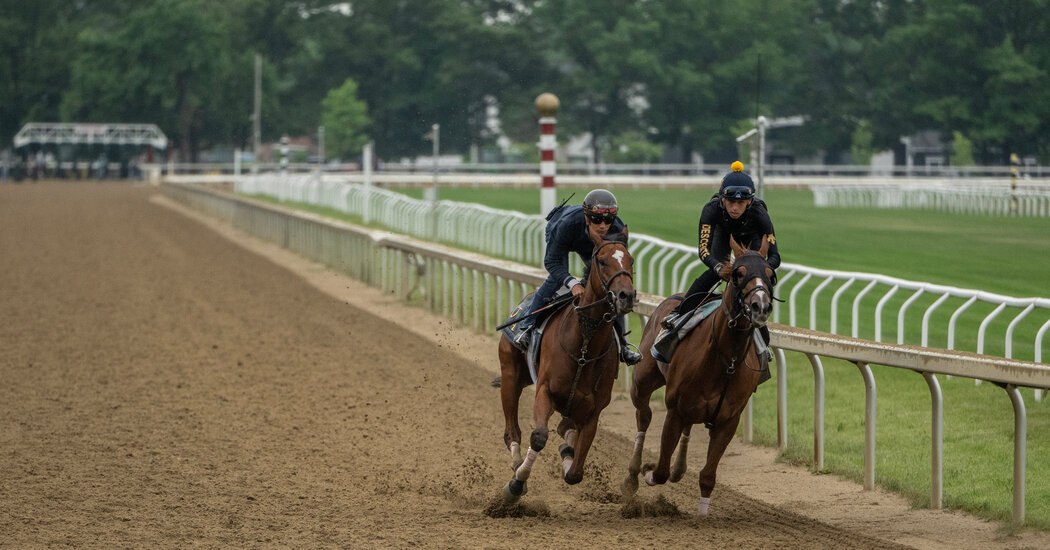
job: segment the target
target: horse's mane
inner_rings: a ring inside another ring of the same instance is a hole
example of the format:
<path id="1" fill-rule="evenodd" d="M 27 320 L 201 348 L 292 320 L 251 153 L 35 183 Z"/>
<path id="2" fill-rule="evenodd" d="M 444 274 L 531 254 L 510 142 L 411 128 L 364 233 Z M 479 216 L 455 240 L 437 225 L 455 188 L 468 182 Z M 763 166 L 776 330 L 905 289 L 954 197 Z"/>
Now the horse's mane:
<path id="1" fill-rule="evenodd" d="M 621 232 L 620 232 L 606 234 L 603 238 L 606 241 L 611 241 L 620 243 L 627 246 L 628 239 L 627 235 Z"/>

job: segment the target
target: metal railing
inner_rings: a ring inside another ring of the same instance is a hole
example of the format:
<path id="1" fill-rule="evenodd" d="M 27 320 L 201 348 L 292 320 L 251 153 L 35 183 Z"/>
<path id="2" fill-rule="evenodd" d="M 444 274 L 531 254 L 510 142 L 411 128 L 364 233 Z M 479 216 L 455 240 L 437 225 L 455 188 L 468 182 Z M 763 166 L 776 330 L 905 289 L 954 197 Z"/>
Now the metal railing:
<path id="1" fill-rule="evenodd" d="M 223 220 L 259 238 L 266 239 L 403 298 L 418 301 L 428 309 L 487 333 L 510 314 L 519 299 L 546 278 L 542 270 L 430 243 L 371 230 L 198 187 L 167 184 L 163 191 L 178 202 Z M 770 330 L 776 361 L 778 449 L 787 448 L 787 363 L 784 351 L 801 352 L 810 360 L 814 375 L 814 470 L 823 470 L 824 428 L 824 377 L 821 356 L 854 362 L 865 382 L 864 487 L 872 490 L 875 478 L 876 386 L 869 365 L 877 364 L 919 372 L 931 391 L 931 508 L 941 508 L 943 501 L 943 401 L 936 375 L 960 376 L 1002 384 L 1012 403 L 1015 416 L 1013 478 L 1013 522 L 1024 523 L 1025 507 L 1026 409 L 1018 387 L 1050 388 L 1050 366 L 1003 358 L 874 342 L 774 324 Z M 645 322 L 662 300 L 657 294 L 641 293 L 634 311 Z M 752 438 L 752 412 L 750 404 L 741 423 L 742 438 L 749 443 Z"/>
<path id="2" fill-rule="evenodd" d="M 966 182 L 946 182 L 882 184 L 878 185 L 836 184 L 813 186 L 815 206 L 832 207 L 896 208 L 940 210 L 957 213 L 1006 216 L 1011 215 L 1030 217 L 1050 217 L 1050 185 L 1043 183 L 1035 184 L 1024 180 L 1015 187 L 1001 181 L 977 185 Z"/>
<path id="3" fill-rule="evenodd" d="M 1050 328 L 1050 298 L 1018 298 L 981 291 L 900 279 L 876 274 L 818 269 L 785 262 L 779 269 L 778 293 L 787 303 L 774 306 L 773 322 L 882 341 L 996 354 L 1042 362 Z M 490 208 L 481 205 L 443 201 L 432 204 L 388 190 L 305 175 L 274 175 L 238 178 L 235 190 L 250 195 L 264 195 L 287 201 L 324 206 L 382 224 L 386 228 L 422 239 L 433 239 L 486 254 L 534 266 L 542 266 L 544 217 Z M 663 296 L 685 289 L 705 268 L 693 248 L 635 232 L 631 237 L 636 269 L 635 285 L 640 291 Z M 579 272 L 583 267 L 573 255 L 573 266 Z"/>

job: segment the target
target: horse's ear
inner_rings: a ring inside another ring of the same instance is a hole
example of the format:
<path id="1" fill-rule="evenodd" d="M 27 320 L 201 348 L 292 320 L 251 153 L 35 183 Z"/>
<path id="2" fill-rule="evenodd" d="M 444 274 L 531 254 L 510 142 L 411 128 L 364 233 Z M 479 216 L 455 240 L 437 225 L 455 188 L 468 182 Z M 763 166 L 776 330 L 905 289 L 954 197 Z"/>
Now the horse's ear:
<path id="1" fill-rule="evenodd" d="M 767 258 L 768 250 L 770 246 L 770 241 L 771 235 L 765 235 L 762 239 L 762 243 L 760 248 L 758 252 L 763 258 Z"/>
<path id="2" fill-rule="evenodd" d="M 730 235 L 730 245 L 735 257 L 739 258 L 743 255 L 746 250 L 738 243 L 732 235 Z"/>

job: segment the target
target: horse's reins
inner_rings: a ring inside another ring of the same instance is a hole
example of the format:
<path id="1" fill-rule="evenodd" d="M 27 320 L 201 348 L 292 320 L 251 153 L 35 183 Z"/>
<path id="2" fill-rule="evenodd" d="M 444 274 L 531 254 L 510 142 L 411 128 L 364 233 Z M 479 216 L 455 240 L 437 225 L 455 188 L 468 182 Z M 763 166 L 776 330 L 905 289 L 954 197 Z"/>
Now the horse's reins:
<path id="1" fill-rule="evenodd" d="M 765 286 L 756 286 L 746 292 L 742 292 L 737 284 L 731 282 L 732 296 L 731 300 L 736 313 L 734 314 L 729 308 L 728 301 L 723 301 L 728 325 L 730 329 L 736 332 L 742 332 L 751 333 L 754 327 L 749 318 L 744 315 L 747 298 L 758 291 L 766 292 L 773 301 L 775 298 L 772 293 L 770 281 L 765 277 L 763 272 L 748 275 L 741 284 L 745 286 L 751 279 L 757 279 L 769 285 L 769 289 Z M 751 346 L 753 337 L 749 334 L 741 354 L 734 353 L 730 358 L 723 377 L 725 381 L 713 414 L 711 420 L 704 423 L 706 428 L 713 431 L 714 423 L 717 418 L 727 393 L 729 384 L 736 371 L 736 364 L 739 359 L 746 356 Z M 742 316 L 749 326 L 743 329 L 736 328 Z M 711 344 L 712 350 L 714 345 L 715 332 L 712 328 L 711 335 Z"/>
<path id="2" fill-rule="evenodd" d="M 600 354 L 591 358 L 586 358 L 590 342 L 593 337 L 602 326 L 615 320 L 618 310 L 614 294 L 610 289 L 610 285 L 615 278 L 621 275 L 626 275 L 633 280 L 633 274 L 627 270 L 620 270 L 613 274 L 607 279 L 603 279 L 600 272 L 595 265 L 598 252 L 607 245 L 624 244 L 617 241 L 606 241 L 592 252 L 591 269 L 599 280 L 604 296 L 588 304 L 573 306 L 576 313 L 582 339 L 579 357 L 576 358 L 577 368 L 566 405 L 566 411 L 572 402 L 578 382 L 582 374 L 583 367 L 588 363 L 595 362 L 609 353 L 615 345 L 615 341 L 611 341 L 609 346 Z M 592 317 L 584 314 L 583 311 L 605 303 L 611 309 L 602 313 L 601 317 Z M 564 342 L 559 338 L 559 343 L 566 354 L 572 357 L 572 353 L 566 348 Z M 596 379 L 596 388 L 599 381 Z"/>

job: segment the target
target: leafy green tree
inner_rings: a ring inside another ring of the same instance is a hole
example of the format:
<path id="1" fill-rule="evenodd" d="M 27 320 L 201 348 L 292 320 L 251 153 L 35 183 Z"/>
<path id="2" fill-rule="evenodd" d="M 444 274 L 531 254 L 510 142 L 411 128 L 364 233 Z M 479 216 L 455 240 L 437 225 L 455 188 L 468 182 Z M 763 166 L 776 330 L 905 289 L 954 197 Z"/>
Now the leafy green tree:
<path id="1" fill-rule="evenodd" d="M 636 164 L 656 162 L 661 158 L 661 146 L 650 142 L 639 132 L 631 131 L 616 136 L 610 139 L 608 149 L 604 155 L 605 160 L 615 163 L 629 163 Z"/>
<path id="2" fill-rule="evenodd" d="M 658 27 L 644 14 L 647 4 L 628 0 L 553 0 L 537 5 L 535 15 L 540 32 L 538 38 L 552 43 L 548 61 L 557 68 L 557 79 L 550 83 L 550 90 L 562 100 L 558 123 L 569 133 L 590 133 L 595 158 L 601 158 L 601 146 L 606 138 L 624 131 L 642 128 L 641 119 L 649 104 L 643 70 L 656 63 L 651 47 L 657 39 Z"/>
<path id="3" fill-rule="evenodd" d="M 872 142 L 873 138 L 869 123 L 862 119 L 856 126 L 853 132 L 852 137 L 851 151 L 853 158 L 853 163 L 859 165 L 870 165 L 873 152 Z"/>
<path id="4" fill-rule="evenodd" d="M 956 131 L 953 134 L 953 151 L 950 160 L 951 165 L 956 166 L 971 166 L 975 164 L 973 153 L 973 143 L 960 132 Z"/>
<path id="5" fill-rule="evenodd" d="M 222 14 L 209 2 L 184 0 L 157 0 L 131 11 L 122 25 L 111 32 L 94 28 L 86 30 L 79 37 L 80 53 L 73 62 L 71 82 L 63 97 L 62 112 L 65 119 L 93 121 L 156 122 L 177 145 L 182 159 L 194 159 L 203 141 L 209 136 L 223 142 L 229 135 L 208 136 L 210 129 L 201 125 L 206 113 L 217 105 L 223 90 L 217 87 L 229 64 L 229 52 L 220 23 Z"/>
<path id="6" fill-rule="evenodd" d="M 47 122 L 59 120 L 59 108 L 62 90 L 68 85 L 70 70 L 68 61 L 77 54 L 76 36 L 83 29 L 107 23 L 110 10 L 123 10 L 125 2 L 118 0 L 106 2 L 71 2 L 63 0 L 39 0 L 28 2 L 17 0 L 0 0 L 0 144 L 4 147 L 26 122 Z"/>
<path id="7" fill-rule="evenodd" d="M 1050 131 L 1047 121 L 1049 92 L 1050 50 L 1044 38 L 1050 29 L 1045 2 L 1038 0 L 1018 0 L 1009 4 L 1009 9 L 998 3 L 970 0 L 927 0 L 915 3 L 906 20 L 888 29 L 878 48 L 878 66 L 870 69 L 879 71 L 879 80 L 874 83 L 871 105 L 872 112 L 889 114 L 882 118 L 872 116 L 877 138 L 888 144 L 913 129 L 934 128 L 948 134 L 958 130 L 973 139 L 975 147 L 985 161 L 1007 163 L 1010 152 L 1035 153 L 1047 145 Z"/>
<path id="8" fill-rule="evenodd" d="M 326 134 L 326 147 L 336 156 L 348 158 L 359 153 L 369 139 L 367 132 L 370 123 L 367 112 L 367 105 L 357 97 L 357 84 L 351 79 L 347 79 L 339 88 L 331 90 L 322 102 L 322 120 Z"/>

